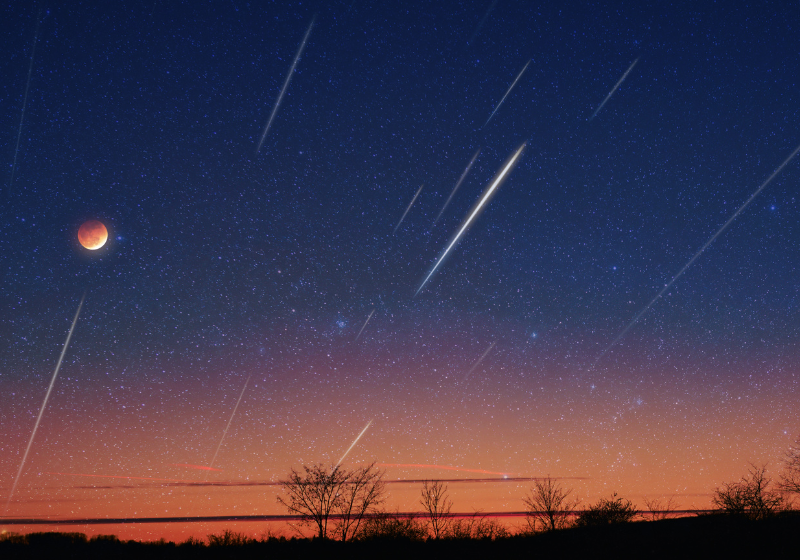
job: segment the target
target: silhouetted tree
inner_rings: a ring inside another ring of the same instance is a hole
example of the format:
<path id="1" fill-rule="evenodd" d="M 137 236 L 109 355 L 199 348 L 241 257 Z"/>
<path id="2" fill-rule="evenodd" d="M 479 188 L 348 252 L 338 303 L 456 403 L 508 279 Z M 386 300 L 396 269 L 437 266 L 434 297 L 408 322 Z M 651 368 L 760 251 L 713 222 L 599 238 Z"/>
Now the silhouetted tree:
<path id="1" fill-rule="evenodd" d="M 779 489 L 784 492 L 800 496 L 800 437 L 799 437 L 786 453 L 784 464 L 784 469 L 780 476 L 780 480 L 778 484 Z"/>
<path id="2" fill-rule="evenodd" d="M 752 519 L 763 519 L 771 516 L 783 507 L 784 500 L 782 495 L 777 491 L 771 489 L 771 479 L 766 476 L 766 465 L 759 467 L 751 464 L 747 474 L 740 481 L 724 483 L 721 487 L 714 490 L 712 501 L 721 512 L 733 515 L 740 515 Z"/>
<path id="3" fill-rule="evenodd" d="M 304 466 L 303 473 L 292 469 L 288 479 L 280 482 L 287 495 L 278 497 L 278 502 L 287 508 L 289 513 L 301 516 L 301 523 L 314 527 L 318 538 L 327 539 L 330 532 L 344 540 L 351 539 L 356 534 L 365 514 L 373 510 L 384 501 L 385 487 L 382 479 L 383 473 L 375 469 L 374 463 L 348 472 L 336 466 L 330 470 L 322 465 Z"/>
<path id="4" fill-rule="evenodd" d="M 572 490 L 566 490 L 554 479 L 549 476 L 543 479 L 534 480 L 534 486 L 523 499 L 527 512 L 526 521 L 530 532 L 536 532 L 538 519 L 545 530 L 553 530 L 565 527 L 570 523 L 569 513 L 578 506 L 578 500 L 569 500 Z"/>
<path id="5" fill-rule="evenodd" d="M 345 480 L 340 489 L 340 494 L 334 505 L 334 511 L 337 515 L 336 525 L 336 533 L 342 541 L 352 540 L 358 533 L 364 516 L 368 513 L 377 511 L 378 506 L 385 502 L 385 484 L 382 479 L 385 472 L 375 469 L 375 463 L 358 468 L 345 474 Z"/>
<path id="6" fill-rule="evenodd" d="M 290 514 L 301 515 L 301 524 L 315 526 L 318 537 L 325 540 L 328 536 L 328 524 L 329 520 L 340 494 L 340 489 L 346 478 L 345 473 L 337 467 L 329 472 L 327 468 L 321 465 L 315 465 L 311 467 L 303 466 L 304 474 L 292 468 L 288 479 L 280 482 L 287 495 L 286 497 L 281 496 L 277 498 L 279 503 L 286 507 Z"/>
<path id="7" fill-rule="evenodd" d="M 596 504 L 585 509 L 579 514 L 574 525 L 581 527 L 588 526 L 607 525 L 612 524 L 630 522 L 638 515 L 638 512 L 630 501 L 619 497 L 614 493 L 610 499 L 601 498 Z"/>
<path id="8" fill-rule="evenodd" d="M 665 519 L 679 507 L 675 502 L 673 497 L 669 497 L 665 502 L 660 499 L 651 499 L 643 498 L 645 505 L 648 509 L 648 512 L 651 516 L 652 520 L 658 520 Z"/>
<path id="9" fill-rule="evenodd" d="M 449 516 L 452 508 L 452 503 L 447 494 L 447 487 L 442 481 L 424 481 L 420 502 L 427 513 L 429 525 L 434 539 L 438 539 L 445 534 L 452 520 Z"/>

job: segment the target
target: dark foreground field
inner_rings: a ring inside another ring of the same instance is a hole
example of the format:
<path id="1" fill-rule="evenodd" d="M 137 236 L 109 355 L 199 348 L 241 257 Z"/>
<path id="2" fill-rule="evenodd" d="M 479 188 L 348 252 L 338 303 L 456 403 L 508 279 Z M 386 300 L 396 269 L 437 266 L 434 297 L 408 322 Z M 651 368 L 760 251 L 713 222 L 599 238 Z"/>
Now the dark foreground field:
<path id="1" fill-rule="evenodd" d="M 256 559 L 317 559 L 326 560 L 338 558 L 373 559 L 411 558 L 415 560 L 437 558 L 616 558 L 800 558 L 800 515 L 794 512 L 761 521 L 753 521 L 725 516 L 707 516 L 621 524 L 602 527 L 576 528 L 529 536 L 518 536 L 494 540 L 451 540 L 415 542 L 404 540 L 380 540 L 344 543 L 294 539 L 257 542 L 236 546 L 210 546 L 194 544 L 123 542 L 111 539 L 88 540 L 81 534 L 57 533 L 42 533 L 0 541 L 0 559 L 46 558 L 57 559 L 78 558 L 123 560 L 128 559 L 213 559 L 217 558 Z"/>

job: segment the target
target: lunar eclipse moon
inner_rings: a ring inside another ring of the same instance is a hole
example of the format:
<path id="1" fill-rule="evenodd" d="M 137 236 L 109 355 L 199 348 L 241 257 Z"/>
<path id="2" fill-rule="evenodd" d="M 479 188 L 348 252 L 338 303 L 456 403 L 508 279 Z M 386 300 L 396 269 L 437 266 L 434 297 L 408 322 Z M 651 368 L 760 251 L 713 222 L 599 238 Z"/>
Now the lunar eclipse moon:
<path id="1" fill-rule="evenodd" d="M 81 245 L 87 249 L 92 250 L 97 250 L 104 246 L 108 237 L 108 230 L 102 222 L 95 220 L 90 220 L 83 223 L 80 227 L 78 233 L 78 239 Z"/>

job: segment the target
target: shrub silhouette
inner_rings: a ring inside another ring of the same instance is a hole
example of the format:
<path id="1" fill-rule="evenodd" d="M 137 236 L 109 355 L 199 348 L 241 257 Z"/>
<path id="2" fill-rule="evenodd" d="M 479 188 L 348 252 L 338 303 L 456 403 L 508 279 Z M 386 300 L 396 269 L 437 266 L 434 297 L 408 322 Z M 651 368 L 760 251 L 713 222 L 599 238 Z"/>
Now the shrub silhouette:
<path id="1" fill-rule="evenodd" d="M 630 501 L 619 497 L 614 493 L 610 499 L 602 498 L 594 505 L 582 511 L 578 516 L 575 525 L 579 527 L 594 526 L 598 526 L 629 522 L 633 520 L 639 513 Z"/>
<path id="2" fill-rule="evenodd" d="M 783 508 L 784 498 L 780 493 L 771 489 L 771 479 L 766 476 L 766 466 L 757 467 L 751 464 L 747 475 L 743 476 L 741 481 L 724 483 L 721 487 L 715 489 L 712 501 L 720 512 L 732 515 L 742 516 L 753 520 L 764 519 L 772 516 Z"/>
<path id="3" fill-rule="evenodd" d="M 364 521 L 357 538 L 361 540 L 394 540 L 423 541 L 427 536 L 427 531 L 424 523 L 418 520 L 414 516 L 406 517 L 402 517 L 397 514 L 386 512 L 381 512 L 373 517 L 369 518 Z"/>
<path id="4" fill-rule="evenodd" d="M 213 547 L 220 546 L 240 546 L 255 542 L 255 539 L 250 538 L 243 533 L 236 532 L 226 529 L 220 535 L 212 534 L 207 535 L 209 546 Z"/>

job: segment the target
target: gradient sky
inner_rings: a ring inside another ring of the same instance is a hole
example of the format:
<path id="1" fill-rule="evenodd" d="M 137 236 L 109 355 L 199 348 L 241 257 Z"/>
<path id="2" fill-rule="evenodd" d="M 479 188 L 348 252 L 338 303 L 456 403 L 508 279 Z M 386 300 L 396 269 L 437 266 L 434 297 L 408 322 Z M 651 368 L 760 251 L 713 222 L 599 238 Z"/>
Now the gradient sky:
<path id="1" fill-rule="evenodd" d="M 480 470 L 517 477 L 560 476 L 586 504 L 614 491 L 633 500 L 674 495 L 682 507 L 708 507 L 714 486 L 745 474 L 749 461 L 778 472 L 782 453 L 800 432 L 800 296 L 798 292 L 800 156 L 790 162 L 613 348 L 613 341 L 800 144 L 800 4 L 774 3 L 543 3 L 486 0 L 472 3 L 274 2 L 4 4 L 0 20 L 5 57 L 0 72 L 3 196 L 0 224 L 2 287 L 0 294 L 0 497 L 6 502 L 80 298 L 87 297 L 6 517 L 54 518 L 281 514 L 274 486 L 239 485 L 277 480 L 304 464 L 336 462 L 370 420 L 375 420 L 344 462 L 388 464 L 388 479 L 487 477 Z M 456 511 L 519 511 L 529 482 L 450 484 Z M 419 294 L 414 294 L 503 163 L 523 142 L 528 144 L 518 164 Z M 81 530 L 150 538 L 206 534 L 198 525 L 92 526 Z M 110 230 L 109 244 L 94 253 L 78 245 L 77 228 L 88 219 L 102 220 Z M 388 507 L 416 511 L 420 484 L 391 484 Z M 260 151 L 255 151 L 312 19 L 313 26 Z M 433 222 L 478 148 L 481 152 L 439 221 Z M 591 116 L 636 59 L 635 67 L 592 120 Z M 487 120 L 527 62 L 527 67 L 487 125 Z M 231 421 L 211 471 L 207 467 Z M 230 415 L 249 376 L 236 416 Z"/>

